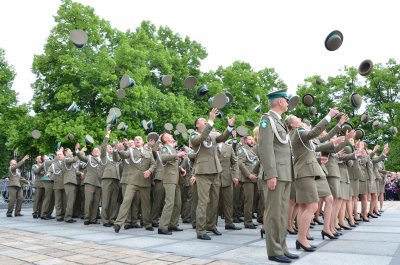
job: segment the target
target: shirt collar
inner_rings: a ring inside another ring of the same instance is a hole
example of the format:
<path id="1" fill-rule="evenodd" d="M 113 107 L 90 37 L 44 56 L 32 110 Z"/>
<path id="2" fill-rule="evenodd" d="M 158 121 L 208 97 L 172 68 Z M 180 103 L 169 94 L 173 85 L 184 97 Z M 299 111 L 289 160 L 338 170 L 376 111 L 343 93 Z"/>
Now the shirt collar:
<path id="1" fill-rule="evenodd" d="M 277 115 L 277 117 L 281 120 L 282 119 L 281 115 L 280 115 L 276 112 L 272 110 L 269 111 L 273 113 L 276 115 Z"/>

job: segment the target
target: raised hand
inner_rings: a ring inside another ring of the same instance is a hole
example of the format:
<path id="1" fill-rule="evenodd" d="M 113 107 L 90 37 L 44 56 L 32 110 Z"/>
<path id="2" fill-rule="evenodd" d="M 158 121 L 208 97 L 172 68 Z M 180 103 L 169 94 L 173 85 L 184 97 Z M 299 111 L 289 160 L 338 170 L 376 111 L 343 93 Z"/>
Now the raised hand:
<path id="1" fill-rule="evenodd" d="M 209 120 L 213 122 L 215 120 L 217 112 L 218 112 L 218 109 L 217 108 L 213 108 L 209 114 Z"/>
<path id="2" fill-rule="evenodd" d="M 235 122 L 236 115 L 233 115 L 233 117 L 229 117 L 227 118 L 228 120 L 228 125 L 231 127 L 233 127 Z"/>

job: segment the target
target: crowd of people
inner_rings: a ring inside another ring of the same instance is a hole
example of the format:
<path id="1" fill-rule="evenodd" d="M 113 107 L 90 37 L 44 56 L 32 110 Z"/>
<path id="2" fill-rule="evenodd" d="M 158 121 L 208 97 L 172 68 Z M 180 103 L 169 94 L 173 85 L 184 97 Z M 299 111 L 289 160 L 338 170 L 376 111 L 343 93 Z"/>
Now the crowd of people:
<path id="1" fill-rule="evenodd" d="M 386 144 L 379 154 L 380 145 L 370 150 L 362 139 L 356 139 L 354 129 L 343 132 L 342 127 L 349 117 L 336 109 L 331 109 L 319 123 L 311 127 L 294 115 L 288 115 L 283 121 L 282 117 L 288 109 L 288 97 L 286 89 L 268 93 L 270 111 L 262 116 L 252 135 L 242 133 L 239 138 L 235 129 L 235 117 L 228 117 L 226 130 L 219 132 L 213 128 L 218 109 L 211 109 L 208 119 L 198 118 L 194 123 L 196 129 L 189 137 L 189 146 L 179 146 L 171 131 L 149 135 L 145 144 L 141 136 L 109 144 L 111 130 L 107 127 L 102 145 L 94 148 L 89 155 L 86 148 L 76 144 L 75 150 L 59 147 L 53 160 L 44 155 L 38 156 L 32 169 L 35 175 L 35 194 L 32 217 L 47 220 L 54 219 L 72 224 L 81 216 L 85 225 L 101 224 L 106 227 L 112 227 L 117 234 L 121 229 L 142 228 L 151 231 L 158 227 L 158 234 L 169 235 L 183 230 L 179 227 L 180 217 L 183 223 L 191 223 L 199 240 L 212 240 L 207 231 L 220 235 L 217 225 L 218 216 L 223 217 L 226 230 L 257 229 L 258 224 L 263 224 L 260 230 L 262 238 L 265 234 L 268 258 L 273 261 L 288 263 L 300 257 L 289 252 L 286 242 L 287 234 L 297 234 L 296 248 L 309 252 L 315 251 L 316 247 L 311 244 L 310 225 L 317 223 L 323 225 L 321 236 L 336 241 L 342 234 L 341 229 L 350 230 L 361 222 L 369 222 L 369 218 L 378 218 L 382 211 L 385 187 L 400 177 L 396 173 L 385 170 L 384 162 L 390 148 Z M 20 168 L 29 157 L 25 156 L 20 162 L 11 159 L 9 173 L 9 203 L 7 217 L 21 216 L 22 197 Z M 335 120 L 339 121 L 330 131 L 326 132 L 327 125 Z M 361 201 L 361 215 L 357 208 L 358 197 Z M 237 226 L 243 221 L 244 227 Z M 52 214 L 55 208 L 55 218 Z"/>

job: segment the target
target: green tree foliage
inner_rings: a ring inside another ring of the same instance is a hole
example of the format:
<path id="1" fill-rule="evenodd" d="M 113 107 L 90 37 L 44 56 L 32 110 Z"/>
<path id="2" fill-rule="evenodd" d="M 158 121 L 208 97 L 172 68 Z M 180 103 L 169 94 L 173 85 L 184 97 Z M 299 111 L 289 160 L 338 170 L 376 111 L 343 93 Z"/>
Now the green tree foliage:
<path id="1" fill-rule="evenodd" d="M 0 48 L 0 146 L 3 146 L 0 150 L 0 178 L 6 175 L 8 171 L 9 160 L 13 157 L 13 150 L 18 147 L 14 144 L 11 144 L 20 131 L 22 126 L 30 119 L 27 115 L 28 109 L 26 105 L 17 106 L 17 100 L 15 91 L 11 87 L 16 74 L 12 66 L 7 61 L 5 57 L 5 51 Z M 22 148 L 19 153 L 26 151 L 26 149 Z"/>
<path id="2" fill-rule="evenodd" d="M 380 144 L 382 148 L 385 143 L 389 143 L 392 149 L 389 155 L 389 161 L 386 165 L 393 170 L 400 170 L 400 163 L 397 159 L 393 159 L 400 148 L 398 136 L 394 137 L 390 132 L 390 126 L 400 127 L 399 119 L 400 103 L 399 99 L 400 89 L 400 75 L 399 77 L 400 66 L 391 58 L 386 65 L 376 64 L 371 74 L 367 77 L 363 77 L 358 74 L 357 68 L 353 67 L 344 67 L 338 76 L 329 77 L 324 84 L 320 85 L 316 83 L 317 76 L 312 76 L 305 79 L 305 83 L 298 86 L 297 94 L 300 96 L 300 103 L 294 112 L 295 115 L 308 118 L 314 124 L 326 115 L 330 108 L 336 107 L 341 111 L 349 115 L 349 122 L 356 128 L 358 127 L 364 129 L 366 136 L 365 140 L 371 149 L 376 144 Z M 318 114 L 315 116 L 310 115 L 307 108 L 301 102 L 301 97 L 308 93 L 314 95 L 315 99 L 315 106 L 318 110 Z M 357 93 L 361 95 L 364 103 L 362 107 L 357 110 L 352 107 L 350 103 L 350 97 L 353 93 Z M 370 117 L 370 121 L 366 124 L 361 123 L 360 117 L 366 111 Z M 373 128 L 371 123 L 375 120 L 380 120 L 384 125 L 380 128 Z"/>

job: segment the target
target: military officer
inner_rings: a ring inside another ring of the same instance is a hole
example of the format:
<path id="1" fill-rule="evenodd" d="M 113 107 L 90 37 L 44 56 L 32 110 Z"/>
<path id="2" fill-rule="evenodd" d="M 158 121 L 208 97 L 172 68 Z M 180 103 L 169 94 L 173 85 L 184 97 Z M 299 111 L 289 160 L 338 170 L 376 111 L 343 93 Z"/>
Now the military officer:
<path id="1" fill-rule="evenodd" d="M 286 243 L 287 229 L 288 207 L 291 185 L 293 178 L 292 155 L 289 136 L 287 127 L 282 121 L 281 115 L 288 110 L 288 100 L 287 89 L 270 92 L 267 96 L 270 107 L 270 111 L 262 116 L 259 125 L 259 159 L 264 171 L 264 182 L 263 186 L 264 192 L 264 197 L 267 204 L 265 205 L 264 224 L 266 235 L 267 252 L 269 260 L 285 263 L 290 263 L 292 259 L 297 259 L 299 256 L 289 253 Z"/>
<path id="2" fill-rule="evenodd" d="M 62 166 L 61 166 L 64 160 L 64 156 L 62 148 L 56 152 L 56 159 L 54 159 L 49 169 L 49 174 L 53 177 L 50 177 L 54 180 L 53 188 L 55 199 L 56 217 L 57 221 L 64 221 L 65 212 L 66 206 L 66 197 L 64 187 L 64 182 L 63 177 Z"/>
<path id="3" fill-rule="evenodd" d="M 195 122 L 196 129 L 197 131 L 190 136 L 190 142 L 196 155 L 194 166 L 198 193 L 198 203 L 196 211 L 196 230 L 198 239 L 207 240 L 212 240 L 206 233 L 207 206 L 210 200 L 213 201 L 218 201 L 219 195 L 219 179 L 218 174 L 222 171 L 217 152 L 217 143 L 226 141 L 234 125 L 235 118 L 228 118 L 228 127 L 222 135 L 217 138 L 211 135 L 210 135 L 218 109 L 213 108 L 209 116 L 209 120 L 207 121 L 203 118 L 198 118 Z M 221 234 L 216 228 L 211 231 L 217 235 Z"/>
<path id="4" fill-rule="evenodd" d="M 176 152 L 174 145 L 175 141 L 172 135 L 168 133 L 165 133 L 160 136 L 161 142 L 164 144 L 161 150 L 160 161 L 164 167 L 163 184 L 165 192 L 165 201 L 161 216 L 158 230 L 158 234 L 171 235 L 173 231 L 183 231 L 178 227 L 178 223 L 181 207 L 181 197 L 180 188 L 178 184 L 179 180 L 179 173 L 185 173 L 184 169 L 179 167 L 179 159 L 185 156 L 186 152 L 182 151 Z"/>
<path id="5" fill-rule="evenodd" d="M 221 166 L 222 170 L 220 174 L 221 185 L 220 190 L 220 196 L 222 204 L 223 216 L 224 214 L 225 228 L 227 230 L 241 230 L 241 228 L 234 225 L 233 220 L 233 185 L 237 186 L 239 182 L 239 172 L 238 159 L 233 149 L 232 145 L 222 142 L 217 144 L 218 156 Z M 217 219 L 217 211 L 214 212 L 214 217 L 210 218 L 214 223 Z M 218 137 L 222 134 L 219 132 L 214 132 L 215 137 Z M 219 205 L 218 202 L 212 202 L 211 204 Z M 235 131 L 232 132 L 234 135 Z"/>
<path id="6" fill-rule="evenodd" d="M 156 166 L 154 158 L 151 152 L 143 148 L 143 140 L 140 136 L 136 136 L 134 140 L 135 142 L 135 148 L 130 147 L 128 151 L 124 151 L 122 144 L 118 144 L 119 155 L 123 159 L 127 159 L 128 167 L 125 169 L 129 172 L 127 174 L 128 182 L 122 204 L 121 204 L 117 218 L 114 224 L 114 229 L 117 234 L 125 221 L 127 217 L 135 194 L 139 193 L 140 197 L 143 222 L 146 230 L 150 231 L 154 231 L 152 224 L 150 215 L 151 207 L 150 201 L 151 175 L 154 171 Z"/>
<path id="7" fill-rule="evenodd" d="M 45 220 L 54 219 L 51 215 L 53 211 L 54 207 L 54 195 L 53 188 L 54 182 L 51 175 L 49 173 L 49 168 L 52 163 L 52 159 L 51 161 L 48 156 L 43 156 L 43 166 L 44 174 L 41 178 L 42 183 L 43 181 L 44 193 L 44 197 L 40 215 L 41 219 Z"/>
<path id="8" fill-rule="evenodd" d="M 158 220 L 164 203 L 165 193 L 162 180 L 163 180 L 164 172 L 164 167 L 161 162 L 160 153 L 162 147 L 162 143 L 158 143 L 158 147 L 155 151 L 156 157 L 155 156 L 156 164 L 156 168 L 153 181 L 154 181 L 153 192 L 153 203 L 151 211 L 152 225 L 154 227 L 158 227 L 159 225 Z"/>
<path id="9" fill-rule="evenodd" d="M 73 223 L 77 220 L 72 219 L 73 213 L 76 197 L 78 185 L 76 174 L 76 171 L 79 165 L 78 158 L 73 156 L 73 152 L 67 147 L 64 151 L 65 158 L 61 164 L 61 169 L 63 173 L 63 181 L 66 199 L 66 206 L 64 218 L 64 221 L 68 223 Z"/>
<path id="10" fill-rule="evenodd" d="M 116 149 L 115 152 L 110 144 L 108 144 L 110 136 L 111 131 L 108 127 L 106 130 L 106 134 L 101 147 L 101 163 L 103 167 L 103 171 L 101 184 L 102 188 L 102 211 L 101 211 L 103 226 L 108 227 L 112 226 L 118 214 L 118 207 L 117 203 L 119 188 L 120 173 L 119 170 L 119 157 Z"/>
<path id="11" fill-rule="evenodd" d="M 252 218 L 253 209 L 254 193 L 256 185 L 259 166 L 259 159 L 256 154 L 253 147 L 254 145 L 254 138 L 251 136 L 244 136 L 244 144 L 238 148 L 238 161 L 242 182 L 243 182 L 244 200 L 244 224 L 245 228 L 256 229 L 256 224 L 253 223 Z"/>
<path id="12" fill-rule="evenodd" d="M 99 148 L 95 147 L 92 151 L 91 155 L 86 156 L 84 152 L 86 151 L 86 147 L 83 147 L 81 151 L 79 151 L 79 144 L 75 147 L 77 148 L 76 152 L 80 160 L 87 163 L 86 168 L 86 172 L 84 178 L 85 199 L 84 214 L 84 225 L 95 224 L 100 224 L 96 219 L 98 215 L 98 206 L 100 201 L 101 189 L 102 166 L 101 165 L 101 152 Z"/>
<path id="13" fill-rule="evenodd" d="M 21 177 L 20 169 L 28 158 L 30 157 L 26 154 L 21 161 L 17 163 L 14 159 L 10 161 L 9 174 L 8 192 L 9 196 L 8 209 L 6 215 L 8 217 L 12 217 L 12 213 L 14 209 L 15 204 L 15 210 L 14 215 L 15 217 L 22 216 L 21 211 L 22 204 L 23 200 L 23 192 L 21 186 L 21 181 L 27 184 L 27 181 Z"/>
<path id="14" fill-rule="evenodd" d="M 33 218 L 37 219 L 38 218 L 40 217 L 41 209 L 44 197 L 44 188 L 43 184 L 41 180 L 45 173 L 43 167 L 43 165 L 42 156 L 37 156 L 36 159 L 36 163 L 32 166 L 32 170 L 35 175 L 35 180 L 34 184 L 35 192 L 33 208 Z"/>

